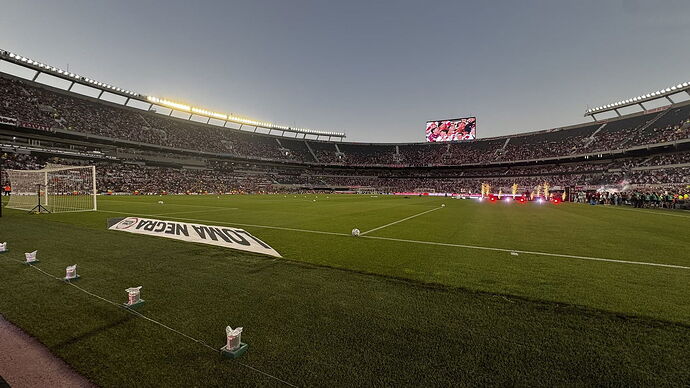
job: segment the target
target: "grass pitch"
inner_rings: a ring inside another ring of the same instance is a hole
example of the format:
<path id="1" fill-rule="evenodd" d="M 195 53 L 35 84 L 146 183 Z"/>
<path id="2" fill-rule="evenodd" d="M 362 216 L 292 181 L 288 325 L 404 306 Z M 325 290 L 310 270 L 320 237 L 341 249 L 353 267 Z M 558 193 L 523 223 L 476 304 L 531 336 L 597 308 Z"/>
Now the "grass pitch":
<path id="1" fill-rule="evenodd" d="M 91 380 L 103 386 L 278 385 L 513 385 L 596 384 L 649 385 L 687 385 L 690 381 L 690 238 L 688 213 L 566 204 L 481 203 L 473 200 L 340 195 L 99 197 L 99 212 L 32 216 L 8 209 L 0 222 L 0 241 L 9 241 L 11 252 L 0 256 L 0 313 L 35 337 Z M 134 215 L 245 228 L 280 252 L 284 259 L 274 259 L 221 248 L 105 230 L 106 218 Z M 142 295 L 147 301 L 140 313 L 201 342 L 195 341 L 18 263 L 24 252 L 39 249 L 40 270 L 61 277 L 67 264 L 79 264 L 79 288 L 120 304 L 126 300 L 125 288 L 143 285 Z M 244 326 L 243 341 L 251 345 L 246 355 L 235 361 L 221 359 L 216 352 L 224 343 L 224 326 Z M 349 235 L 355 226 L 364 233 L 359 239 Z"/>

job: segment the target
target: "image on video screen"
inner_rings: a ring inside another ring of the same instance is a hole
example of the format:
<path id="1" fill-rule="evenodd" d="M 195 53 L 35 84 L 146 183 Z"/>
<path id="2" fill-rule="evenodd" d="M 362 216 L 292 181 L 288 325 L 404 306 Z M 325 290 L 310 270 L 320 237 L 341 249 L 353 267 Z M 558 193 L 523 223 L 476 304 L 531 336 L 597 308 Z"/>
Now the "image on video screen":
<path id="1" fill-rule="evenodd" d="M 472 140 L 476 139 L 476 117 L 469 117 L 456 119 L 429 121 L 426 124 L 426 142 L 438 142 L 461 141 Z"/>

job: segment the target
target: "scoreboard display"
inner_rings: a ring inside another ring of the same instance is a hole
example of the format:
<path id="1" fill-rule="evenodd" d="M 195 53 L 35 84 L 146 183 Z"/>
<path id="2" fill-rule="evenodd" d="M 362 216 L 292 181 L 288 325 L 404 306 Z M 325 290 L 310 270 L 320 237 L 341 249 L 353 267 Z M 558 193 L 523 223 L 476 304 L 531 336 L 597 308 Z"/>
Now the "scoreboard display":
<path id="1" fill-rule="evenodd" d="M 426 130 L 425 134 L 427 142 L 447 142 L 472 140 L 476 139 L 476 117 L 467 117 L 455 119 L 428 121 L 426 124 Z"/>

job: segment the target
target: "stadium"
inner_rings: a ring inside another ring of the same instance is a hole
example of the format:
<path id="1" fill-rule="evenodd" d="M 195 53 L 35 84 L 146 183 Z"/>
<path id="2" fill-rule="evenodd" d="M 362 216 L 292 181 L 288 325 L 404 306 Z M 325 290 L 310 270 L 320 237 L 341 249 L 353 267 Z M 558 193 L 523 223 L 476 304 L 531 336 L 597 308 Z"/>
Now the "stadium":
<path id="1" fill-rule="evenodd" d="M 24 53 L 0 49 L 0 128 L 2 207 L 0 230 L 0 325 L 5 333 L 0 337 L 0 386 L 357 386 L 558 385 L 685 386 L 690 383 L 690 249 L 690 83 L 683 81 L 585 110 L 580 124 L 482 138 L 482 116 L 427 121 L 425 142 L 348 142 L 347 131 L 302 128 L 130 90 L 27 57 Z M 35 367 L 37 358 L 53 364 Z"/>

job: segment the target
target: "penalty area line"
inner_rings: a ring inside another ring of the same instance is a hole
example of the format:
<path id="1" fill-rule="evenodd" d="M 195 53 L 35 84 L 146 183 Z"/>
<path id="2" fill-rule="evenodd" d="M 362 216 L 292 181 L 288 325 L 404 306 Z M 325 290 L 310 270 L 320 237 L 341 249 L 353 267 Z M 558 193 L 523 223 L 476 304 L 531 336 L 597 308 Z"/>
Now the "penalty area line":
<path id="1" fill-rule="evenodd" d="M 408 220 L 440 209 L 443 207 L 438 207 L 433 209 L 432 209 L 413 215 L 381 226 L 375 228 L 361 233 L 360 236 L 363 236 L 369 233 L 388 227 Z"/>

